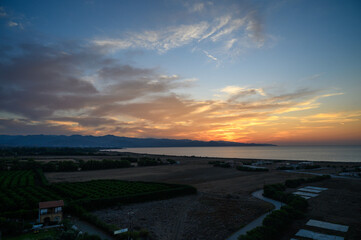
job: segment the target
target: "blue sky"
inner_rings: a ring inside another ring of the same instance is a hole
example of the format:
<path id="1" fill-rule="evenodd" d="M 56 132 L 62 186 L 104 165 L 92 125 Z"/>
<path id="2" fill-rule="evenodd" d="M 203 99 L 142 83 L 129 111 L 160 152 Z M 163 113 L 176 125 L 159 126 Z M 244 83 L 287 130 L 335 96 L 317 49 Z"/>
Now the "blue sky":
<path id="1" fill-rule="evenodd" d="M 70 134 L 74 133 L 100 135 L 113 133 L 126 136 L 184 138 L 211 140 L 255 141 L 304 144 L 316 135 L 314 142 L 321 144 L 345 142 L 350 143 L 361 143 L 360 123 L 361 57 L 361 3 L 357 1 L 124 1 L 13 1 L 0 1 L 1 56 L 2 96 L 4 100 L 0 110 L 3 132 L 7 134 Z M 41 99 L 50 98 L 48 86 L 56 87 L 65 88 L 53 93 L 57 96 L 45 105 Z M 81 87 L 77 90 L 66 88 L 62 84 L 70 84 L 74 78 Z M 20 105 L 31 98 L 37 99 L 23 107 L 11 109 L 13 105 Z M 75 104 L 63 102 L 65 97 L 74 97 Z M 50 61 L 52 72 L 43 70 Z M 134 97 L 120 98 L 132 92 Z M 150 103 L 158 109 L 149 109 Z M 266 132 L 270 135 L 265 138 L 262 132 Z M 77 67 L 67 65 L 73 62 Z M 92 91 L 94 98 L 88 98 Z"/>

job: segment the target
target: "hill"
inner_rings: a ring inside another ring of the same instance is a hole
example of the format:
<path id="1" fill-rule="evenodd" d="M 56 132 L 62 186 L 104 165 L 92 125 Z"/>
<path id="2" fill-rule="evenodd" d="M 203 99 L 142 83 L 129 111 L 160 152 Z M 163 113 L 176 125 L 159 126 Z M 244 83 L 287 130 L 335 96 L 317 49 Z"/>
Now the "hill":
<path id="1" fill-rule="evenodd" d="M 0 146 L 5 147 L 79 147 L 86 147 L 109 148 L 124 148 L 147 147 L 194 147 L 209 146 L 213 147 L 220 146 L 276 146 L 271 144 L 242 143 L 225 141 L 200 141 L 184 139 L 183 140 L 169 139 L 145 138 L 136 138 L 120 137 L 111 135 L 101 136 L 91 136 L 73 135 L 69 136 L 63 135 L 0 135 Z"/>

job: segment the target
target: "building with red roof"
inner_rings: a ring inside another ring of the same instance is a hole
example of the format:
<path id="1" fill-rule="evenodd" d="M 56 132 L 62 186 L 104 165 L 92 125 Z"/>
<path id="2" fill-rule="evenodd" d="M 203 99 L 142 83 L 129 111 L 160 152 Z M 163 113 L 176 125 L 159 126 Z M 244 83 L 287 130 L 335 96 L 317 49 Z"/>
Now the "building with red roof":
<path id="1" fill-rule="evenodd" d="M 59 200 L 55 201 L 39 202 L 39 217 L 38 221 L 43 224 L 47 225 L 51 223 L 59 223 L 63 218 L 63 213 L 64 201 L 62 200 Z"/>

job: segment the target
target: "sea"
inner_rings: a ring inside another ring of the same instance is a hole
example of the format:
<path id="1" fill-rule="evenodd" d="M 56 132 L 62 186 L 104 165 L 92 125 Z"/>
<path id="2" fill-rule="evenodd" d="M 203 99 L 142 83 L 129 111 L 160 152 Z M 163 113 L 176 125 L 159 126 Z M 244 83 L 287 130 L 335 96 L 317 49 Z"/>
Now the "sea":
<path id="1" fill-rule="evenodd" d="M 209 157 L 230 158 L 261 159 L 284 160 L 322 161 L 339 162 L 361 162 L 361 146 L 258 146 L 246 147 L 248 146 L 236 147 L 165 147 L 143 148 L 134 148 L 112 149 L 112 151 L 164 155 L 185 156 Z"/>

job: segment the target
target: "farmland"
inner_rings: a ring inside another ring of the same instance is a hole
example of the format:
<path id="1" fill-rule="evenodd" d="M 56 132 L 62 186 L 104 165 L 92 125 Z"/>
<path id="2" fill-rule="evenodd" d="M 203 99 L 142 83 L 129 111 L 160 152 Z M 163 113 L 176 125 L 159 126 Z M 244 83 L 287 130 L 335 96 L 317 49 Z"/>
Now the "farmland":
<path id="1" fill-rule="evenodd" d="M 59 183 L 52 186 L 53 190 L 59 193 L 66 198 L 75 200 L 87 198 L 94 199 L 107 198 L 124 196 L 136 194 L 155 192 L 163 190 L 172 189 L 171 185 L 152 183 L 133 182 L 114 180 L 94 180 L 89 182 L 69 183 Z"/>
<path id="2" fill-rule="evenodd" d="M 46 188 L 39 186 L 29 186 L 27 187 L 22 187 L 6 189 L 2 189 L 0 196 L 0 208 L 1 212 L 10 211 L 25 210 L 29 210 L 36 209 L 40 201 L 49 201 L 54 200 L 61 199 L 61 196 L 50 190 Z"/>
<path id="3" fill-rule="evenodd" d="M 6 188 L 20 187 L 29 186 L 33 186 L 35 182 L 35 175 L 34 171 L 30 170 L 17 170 L 15 171 L 1 171 L 0 174 L 0 187 L 1 189 Z"/>
<path id="4" fill-rule="evenodd" d="M 103 204 L 128 203 L 167 198 L 196 192 L 195 188 L 189 186 L 163 183 L 137 182 L 114 180 L 96 180 L 85 182 L 65 183 L 43 184 L 39 175 L 33 170 L 2 171 L 0 175 L 2 186 L 0 193 L 0 216 L 11 217 L 19 217 L 19 212 L 22 217 L 29 219 L 36 218 L 38 202 L 64 199 L 68 203 L 80 203 L 86 207 L 99 209 Z"/>
<path id="5" fill-rule="evenodd" d="M 6 188 L 2 188 L 0 196 L 0 204 L 8 207 L 2 207 L 0 217 L 18 217 L 22 216 L 32 219 L 36 218 L 38 201 L 56 200 L 61 199 L 65 200 L 65 212 L 91 224 L 108 233 L 120 228 L 127 227 L 129 223 L 129 212 L 133 212 L 133 221 L 135 230 L 147 229 L 151 237 L 158 239 L 224 239 L 242 226 L 269 210 L 272 206 L 260 200 L 250 197 L 250 193 L 263 187 L 263 185 L 281 182 L 291 179 L 310 176 L 302 173 L 298 174 L 277 170 L 284 163 L 277 160 L 266 166 L 270 171 L 264 172 L 256 172 L 238 171 L 233 167 L 213 167 L 209 162 L 229 163 L 233 161 L 228 159 L 135 154 L 127 153 L 117 154 L 106 152 L 102 155 L 94 154 L 90 155 L 28 156 L 7 159 L 3 169 L 14 169 L 0 172 L 2 179 L 1 184 L 7 178 Z M 346 164 L 334 163 L 329 167 L 327 163 L 322 163 L 322 168 L 312 172 L 329 173 L 336 172 Z M 255 160 L 236 159 L 234 161 L 249 165 Z M 25 184 L 20 184 L 22 175 L 35 180 L 22 180 Z M 198 194 L 175 198 L 171 198 L 194 193 L 198 188 Z M 127 161 L 133 165 L 125 168 L 122 164 Z M 348 163 L 347 168 L 354 168 L 354 164 Z M 351 204 L 349 214 L 355 207 Z M 27 169 L 35 165 L 35 170 Z M 353 226 L 354 222 L 350 221 L 348 225 Z M 42 173 L 41 167 L 45 173 L 46 179 Z M 352 199 L 351 195 L 347 195 L 347 199 Z"/>

